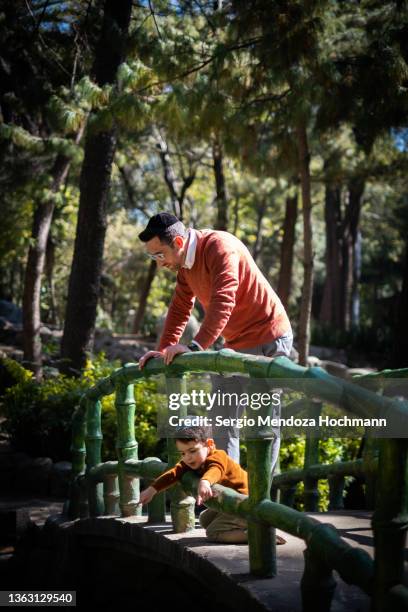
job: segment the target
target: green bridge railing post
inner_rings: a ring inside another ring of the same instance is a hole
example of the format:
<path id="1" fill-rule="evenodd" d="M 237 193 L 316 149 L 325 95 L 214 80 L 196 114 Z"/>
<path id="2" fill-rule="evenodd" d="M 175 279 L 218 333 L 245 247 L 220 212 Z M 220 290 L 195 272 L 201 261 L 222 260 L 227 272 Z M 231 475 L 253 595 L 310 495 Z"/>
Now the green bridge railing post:
<path id="1" fill-rule="evenodd" d="M 305 511 L 314 512 L 318 511 L 319 498 L 318 485 L 318 479 L 308 476 L 306 476 L 304 480 L 304 501 Z M 304 457 L 304 469 L 307 470 L 308 466 L 319 464 L 319 439 L 313 432 L 306 435 Z M 317 422 L 322 410 L 322 405 L 321 401 L 311 400 L 308 403 L 308 418 L 314 418 Z"/>
<path id="2" fill-rule="evenodd" d="M 297 484 L 295 481 L 290 483 L 284 484 L 280 487 L 280 491 L 281 495 L 280 503 L 289 507 L 293 507 L 295 503 L 295 497 L 297 488 Z"/>
<path id="3" fill-rule="evenodd" d="M 81 486 L 81 479 L 85 474 L 85 458 L 86 454 L 85 443 L 86 423 L 83 417 L 84 405 L 84 399 L 75 410 L 72 421 L 72 441 L 71 445 L 72 459 L 72 471 L 70 489 L 70 497 L 68 513 L 69 517 L 73 519 L 80 517 L 82 518 L 88 516 L 88 500 L 83 498 L 83 486 Z"/>
<path id="4" fill-rule="evenodd" d="M 120 514 L 120 508 L 119 504 L 120 496 L 117 474 L 111 473 L 113 474 L 106 474 L 104 477 L 104 493 L 105 515 L 116 515 Z"/>
<path id="5" fill-rule="evenodd" d="M 162 493 L 158 493 L 148 505 L 148 523 L 161 523 L 166 521 L 166 496 L 165 492 L 160 492 Z"/>
<path id="6" fill-rule="evenodd" d="M 187 532 L 195 529 L 195 499 L 191 496 L 185 494 L 180 484 L 177 484 L 169 490 L 167 494 L 170 500 L 170 510 L 174 531 L 177 533 Z M 172 375 L 171 379 L 166 376 L 166 386 L 167 394 L 176 393 L 180 394 L 186 392 L 186 381 L 183 375 Z M 175 465 L 180 459 L 179 453 L 176 446 L 174 438 L 167 438 L 168 464 L 169 468 Z M 179 413 L 179 417 L 187 416 L 187 412 L 185 407 L 180 407 Z"/>
<path id="7" fill-rule="evenodd" d="M 374 612 L 387 612 L 392 609 L 390 598 L 390 590 L 397 585 L 401 585 L 404 580 L 404 553 L 408 523 L 408 439 L 381 439 L 378 476 L 376 508 L 372 520 L 372 525 L 374 533 L 375 555 L 374 569 L 375 573 L 373 607 Z"/>
<path id="8" fill-rule="evenodd" d="M 270 500 L 271 483 L 272 479 L 271 472 L 271 457 L 274 434 L 271 429 L 266 428 L 261 432 L 257 426 L 254 430 L 248 428 L 249 438 L 247 442 L 247 461 L 249 488 L 249 499 L 250 507 L 255 507 L 265 500 Z M 265 523 L 258 523 L 248 520 L 248 535 L 250 572 L 255 575 L 265 577 L 272 577 L 276 575 L 276 545 L 275 528 Z M 272 417 L 273 410 L 272 404 L 259 410 L 258 415 L 264 417 L 268 416 Z M 250 383 L 248 392 L 255 387 L 257 378 L 253 377 Z"/>
<path id="9" fill-rule="evenodd" d="M 377 473 L 376 467 L 378 463 L 379 451 L 379 440 L 375 438 L 365 435 L 363 453 L 363 461 L 365 476 L 365 508 L 372 510 L 376 507 L 376 495 Z"/>
<path id="10" fill-rule="evenodd" d="M 86 403 L 86 434 L 85 438 L 86 456 L 86 477 L 92 468 L 101 463 L 101 450 L 102 442 L 101 419 L 101 402 L 97 400 L 88 399 Z M 93 483 L 90 479 L 86 478 L 88 495 L 89 511 L 90 516 L 100 516 L 104 514 L 103 483 Z"/>
<path id="11" fill-rule="evenodd" d="M 331 567 L 320 559 L 307 548 L 303 553 L 305 562 L 304 570 L 301 581 L 302 607 L 302 612 L 330 612 L 331 605 L 336 587 L 336 583 L 333 576 L 333 572 Z"/>
<path id="12" fill-rule="evenodd" d="M 340 510 L 344 508 L 344 501 L 343 494 L 345 482 L 345 478 L 344 475 L 331 475 L 328 477 L 329 489 L 329 503 L 328 510 Z"/>
<path id="13" fill-rule="evenodd" d="M 138 460 L 138 445 L 134 433 L 134 421 L 135 409 L 134 388 L 134 384 L 127 384 L 120 381 L 116 387 L 116 398 L 115 403 L 117 419 L 118 432 L 116 446 L 118 461 L 118 476 L 120 496 L 120 505 L 121 515 L 125 517 L 141 514 L 143 508 L 137 507 L 140 494 L 140 484 L 139 479 L 130 474 L 127 474 L 125 470 L 125 461 L 129 459 Z"/>
<path id="14" fill-rule="evenodd" d="M 166 522 L 166 492 L 162 492 L 156 494 L 147 507 L 148 513 L 148 523 L 161 523 Z M 147 464 L 154 462 L 155 463 L 157 462 L 157 458 L 152 457 L 144 460 L 144 463 Z M 148 480 L 149 485 L 152 480 Z"/>
<path id="15" fill-rule="evenodd" d="M 271 464 L 272 439 L 247 440 L 247 458 L 249 482 L 249 493 L 250 505 L 254 506 L 266 499 L 270 500 Z M 250 572 L 255 575 L 265 577 L 271 577 L 276 575 L 276 547 L 275 528 L 265 523 L 256 523 L 252 521 L 248 521 L 248 535 Z"/>

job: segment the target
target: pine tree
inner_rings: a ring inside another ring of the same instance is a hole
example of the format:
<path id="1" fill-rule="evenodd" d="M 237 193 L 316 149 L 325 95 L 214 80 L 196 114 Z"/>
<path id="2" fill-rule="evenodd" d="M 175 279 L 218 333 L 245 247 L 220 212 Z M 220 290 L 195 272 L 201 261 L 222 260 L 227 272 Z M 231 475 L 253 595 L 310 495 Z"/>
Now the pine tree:
<path id="1" fill-rule="evenodd" d="M 116 145 L 116 131 L 115 126 L 105 130 L 92 130 L 88 122 L 85 144 L 84 158 L 80 180 L 80 199 L 74 255 L 69 283 L 66 316 L 61 349 L 62 357 L 71 371 L 80 371 L 85 364 L 86 354 L 92 344 L 99 291 L 106 223 L 106 210 L 112 163 Z M 97 45 L 92 73 L 98 86 L 114 84 L 119 66 L 124 61 L 132 4 L 131 0 L 118 3 L 113 0 L 106 0 L 104 6 L 104 14 L 100 37 Z"/>

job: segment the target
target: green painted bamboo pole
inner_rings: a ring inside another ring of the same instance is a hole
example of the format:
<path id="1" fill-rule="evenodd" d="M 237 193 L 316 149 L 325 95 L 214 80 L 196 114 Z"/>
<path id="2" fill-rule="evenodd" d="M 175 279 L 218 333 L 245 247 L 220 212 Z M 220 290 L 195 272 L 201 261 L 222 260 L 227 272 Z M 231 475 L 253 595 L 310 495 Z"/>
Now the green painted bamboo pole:
<path id="1" fill-rule="evenodd" d="M 365 478 L 365 507 L 372 510 L 375 508 L 376 496 L 377 469 L 371 469 L 375 466 L 378 466 L 379 448 L 379 440 L 365 435 L 363 454 L 362 456 Z"/>
<path id="2" fill-rule="evenodd" d="M 301 581 L 302 607 L 302 612 L 330 612 L 332 602 L 336 585 L 336 581 L 334 580 L 332 568 L 325 563 L 322 559 L 315 555 L 307 548 L 304 553 L 305 566 Z"/>
<path id="3" fill-rule="evenodd" d="M 389 592 L 389 601 L 390 607 L 389 609 L 393 612 L 407 612 L 408 608 L 408 589 L 404 584 L 400 584 L 391 588 Z"/>
<path id="4" fill-rule="evenodd" d="M 329 510 L 340 510 L 344 508 L 344 501 L 343 494 L 345 482 L 345 477 L 342 475 L 332 475 L 328 477 L 329 487 Z"/>
<path id="5" fill-rule="evenodd" d="M 307 474 L 304 480 L 304 498 L 305 510 L 311 512 L 317 512 L 319 503 L 318 480 L 317 478 L 309 475 L 307 471 L 308 466 L 319 464 L 319 438 L 307 433 L 305 442 L 304 459 L 304 470 Z M 322 402 L 311 399 L 313 400 L 309 400 L 308 412 L 308 417 L 318 420 L 322 410 Z"/>
<path id="6" fill-rule="evenodd" d="M 156 495 L 148 505 L 148 523 L 166 523 L 166 492 L 161 492 Z"/>
<path id="7" fill-rule="evenodd" d="M 247 465 L 249 488 L 249 504 L 254 507 L 264 500 L 269 500 L 272 480 L 271 460 L 272 448 L 275 434 L 272 428 L 262 428 L 257 427 L 253 429 L 248 427 L 245 432 L 247 443 Z M 269 524 L 248 521 L 248 536 L 250 572 L 254 575 L 265 577 L 271 577 L 276 575 L 276 545 L 275 528 Z M 257 371 L 251 378 L 247 389 L 247 393 L 257 392 L 265 387 L 265 379 L 257 377 Z M 273 416 L 273 405 L 263 406 L 257 412 L 258 417 L 266 418 Z"/>
<path id="8" fill-rule="evenodd" d="M 295 498 L 297 487 L 297 481 L 293 481 L 280 485 L 281 499 L 281 504 L 289 507 L 293 507 L 295 503 Z M 284 472 L 281 476 L 285 476 Z"/>
<path id="9" fill-rule="evenodd" d="M 378 473 L 376 508 L 372 520 L 375 548 L 375 594 L 373 600 L 373 611 L 378 612 L 388 612 L 390 608 L 390 590 L 396 585 L 403 583 L 404 575 L 404 554 L 408 521 L 408 439 L 382 439 L 380 443 L 380 457 L 379 461 L 381 468 Z"/>
<path id="10" fill-rule="evenodd" d="M 285 357 L 270 358 L 243 354 L 227 349 L 219 351 L 206 351 L 181 354 L 169 366 L 165 366 L 162 358 L 151 359 L 141 371 L 137 364 L 128 364 L 101 381 L 87 393 L 88 397 L 92 396 L 98 398 L 112 391 L 112 387 L 118 380 L 130 383 L 143 378 L 159 374 L 175 377 L 188 371 L 193 372 L 243 373 L 258 372 L 259 376 L 285 380 L 285 385 L 299 391 L 304 381 L 307 394 L 331 402 L 362 417 L 377 417 L 392 413 L 401 428 L 408 427 L 408 402 L 392 398 L 381 397 L 355 383 L 330 375 L 321 368 L 305 368 L 294 363 Z"/>
<path id="11" fill-rule="evenodd" d="M 249 501 L 251 506 L 255 506 L 260 502 L 269 498 L 271 485 L 271 465 L 272 439 L 253 439 L 247 441 L 247 463 L 249 482 Z M 249 520 L 248 527 L 249 561 L 251 574 L 263 577 L 271 577 L 276 575 L 276 546 L 275 529 L 269 524 L 255 523 Z"/>
<path id="12" fill-rule="evenodd" d="M 166 492 L 170 502 L 170 512 L 174 531 L 177 533 L 187 532 L 195 529 L 195 499 L 184 492 L 180 484 L 177 484 Z M 182 375 L 170 378 L 166 376 L 166 390 L 168 396 L 172 393 L 177 393 L 181 394 L 186 392 L 186 382 L 184 376 Z M 174 438 L 167 438 L 168 462 L 168 466 L 172 467 L 181 459 Z M 187 412 L 185 407 L 181 406 L 179 412 L 180 417 L 186 416 Z"/>
<path id="13" fill-rule="evenodd" d="M 166 496 L 165 492 L 156 494 L 156 495 L 148 505 L 148 523 L 165 523 L 166 519 Z M 143 462 L 147 469 L 150 463 L 154 465 L 152 466 L 156 466 L 158 459 L 154 457 L 147 457 Z M 152 478 L 147 480 L 152 480 Z"/>
<path id="14" fill-rule="evenodd" d="M 76 519 L 82 514 L 80 489 L 78 481 L 78 478 L 85 473 L 85 457 L 86 453 L 85 444 L 85 439 L 86 425 L 84 416 L 85 412 L 85 404 L 86 398 L 84 397 L 79 405 L 74 412 L 72 422 L 72 440 L 71 444 L 72 462 L 72 470 L 70 486 L 70 500 L 68 510 L 68 516 L 72 519 Z"/>
<path id="15" fill-rule="evenodd" d="M 88 474 L 90 469 L 101 463 L 101 447 L 102 443 L 101 418 L 101 402 L 97 400 L 88 399 L 86 403 L 86 434 L 85 438 L 86 454 L 86 474 Z M 88 492 L 89 512 L 90 516 L 99 516 L 104 514 L 103 483 L 94 483 L 86 477 Z"/>
<path id="16" fill-rule="evenodd" d="M 158 476 L 167 469 L 167 463 L 162 462 L 157 458 L 147 458 L 143 460 L 128 459 L 123 464 L 123 468 L 126 474 L 132 475 L 134 477 L 152 480 Z M 98 465 L 91 469 L 88 475 L 89 478 L 96 482 L 103 482 L 106 475 L 118 473 L 118 461 L 109 461 Z"/>
<path id="17" fill-rule="evenodd" d="M 120 510 L 119 504 L 120 496 L 118 482 L 118 478 L 116 474 L 107 473 L 104 478 L 103 484 L 103 488 L 105 508 L 105 515 L 120 515 Z"/>
<path id="18" fill-rule="evenodd" d="M 89 514 L 88 493 L 87 481 L 85 475 L 86 474 L 82 474 L 78 477 L 77 484 L 78 482 L 79 491 L 80 505 L 79 518 L 88 518 Z"/>
<path id="19" fill-rule="evenodd" d="M 396 378 L 408 378 L 408 368 L 402 368 L 400 369 L 388 369 L 378 372 L 374 372 L 366 374 L 358 375 L 353 376 L 352 380 L 358 382 L 368 380 Z"/>
<path id="20" fill-rule="evenodd" d="M 115 403 L 118 429 L 116 447 L 118 458 L 118 473 L 120 497 L 120 507 L 122 516 L 132 516 L 141 512 L 137 507 L 140 489 L 138 479 L 131 475 L 127 474 L 124 468 L 124 462 L 129 459 L 138 459 L 137 443 L 134 434 L 134 418 L 135 410 L 134 389 L 133 385 L 119 381 L 116 390 L 116 399 Z"/>
<path id="21" fill-rule="evenodd" d="M 366 466 L 363 459 L 356 459 L 356 460 L 341 462 L 336 462 L 332 464 L 320 464 L 308 466 L 307 470 L 301 469 L 293 469 L 282 473 L 274 477 L 274 486 L 283 487 L 298 483 L 303 480 L 308 476 L 319 479 L 325 479 L 334 476 L 341 476 L 350 475 L 358 477 L 363 476 L 367 473 L 375 472 L 378 468 L 378 459 Z"/>

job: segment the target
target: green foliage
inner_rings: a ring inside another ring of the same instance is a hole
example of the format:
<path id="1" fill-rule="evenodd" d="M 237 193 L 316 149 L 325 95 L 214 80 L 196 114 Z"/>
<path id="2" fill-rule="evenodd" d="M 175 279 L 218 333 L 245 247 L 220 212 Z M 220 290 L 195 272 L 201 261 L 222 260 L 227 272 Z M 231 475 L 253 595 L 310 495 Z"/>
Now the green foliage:
<path id="1" fill-rule="evenodd" d="M 319 442 L 319 463 L 325 463 L 329 464 L 334 462 L 350 460 L 357 458 L 357 454 L 360 444 L 360 440 L 348 438 L 346 439 L 329 438 Z M 280 468 L 282 472 L 292 469 L 302 469 L 304 465 L 305 438 L 300 438 L 283 440 L 281 444 L 280 455 Z M 327 480 L 319 480 L 318 484 L 319 500 L 319 511 L 327 511 L 329 503 L 329 486 Z M 300 482 L 296 488 L 295 503 L 295 508 L 299 510 L 304 510 L 304 503 L 303 499 L 304 487 L 303 482 Z"/>
<path id="2" fill-rule="evenodd" d="M 91 387 L 98 380 L 110 374 L 120 364 L 108 362 L 102 353 L 92 361 L 88 361 L 80 379 L 70 378 L 61 374 L 38 383 L 33 379 L 32 374 L 9 358 L 2 363 L 12 377 L 14 384 L 5 391 L 1 411 L 6 420 L 2 426 L 11 436 L 11 440 L 14 447 L 35 456 L 49 456 L 55 461 L 71 459 L 71 423 L 74 410 L 85 390 Z M 156 383 L 152 381 L 142 381 L 135 386 L 136 413 L 135 418 L 135 432 L 141 458 L 155 454 L 157 441 L 156 436 L 156 421 L 157 409 L 160 397 L 156 392 Z M 116 458 L 115 444 L 116 440 L 116 415 L 114 405 L 114 395 L 102 398 L 102 429 L 104 437 L 103 448 L 103 460 Z"/>
<path id="3" fill-rule="evenodd" d="M 24 368 L 15 360 L 9 358 L 0 359 L 0 398 L 5 393 L 8 388 L 18 384 L 24 384 L 32 379 L 33 375 L 33 372 L 29 371 Z"/>

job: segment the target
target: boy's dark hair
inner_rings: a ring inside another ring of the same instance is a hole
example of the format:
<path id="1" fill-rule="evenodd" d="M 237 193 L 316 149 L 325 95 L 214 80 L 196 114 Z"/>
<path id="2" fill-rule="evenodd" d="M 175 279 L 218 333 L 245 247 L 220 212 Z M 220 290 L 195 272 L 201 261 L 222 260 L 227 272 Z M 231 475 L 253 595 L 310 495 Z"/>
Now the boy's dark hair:
<path id="1" fill-rule="evenodd" d="M 175 439 L 184 442 L 195 441 L 202 442 L 206 442 L 208 438 L 212 438 L 212 431 L 211 427 L 207 426 L 181 426 L 176 429 Z"/>

